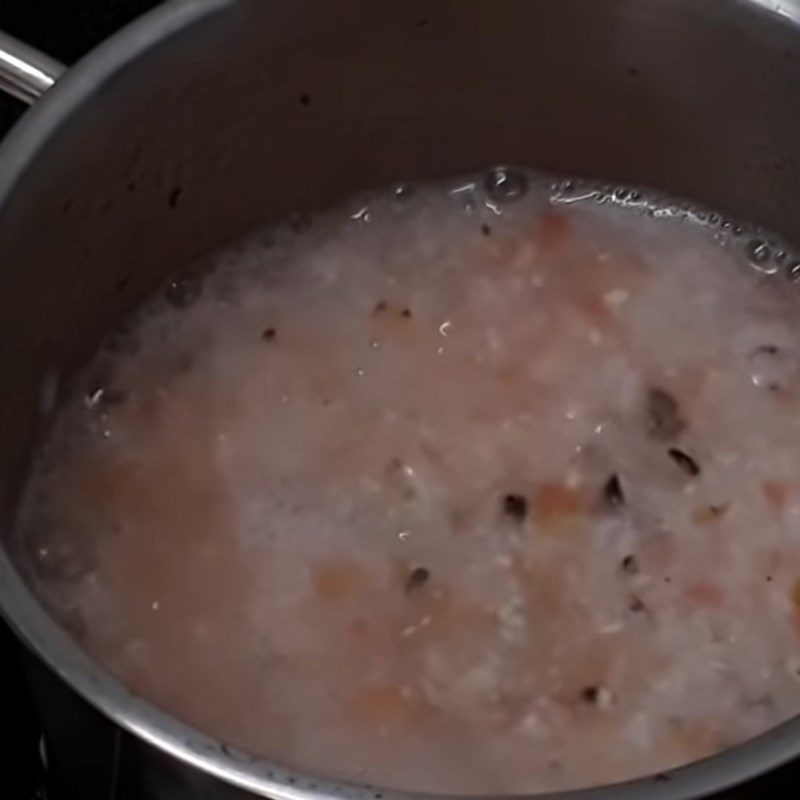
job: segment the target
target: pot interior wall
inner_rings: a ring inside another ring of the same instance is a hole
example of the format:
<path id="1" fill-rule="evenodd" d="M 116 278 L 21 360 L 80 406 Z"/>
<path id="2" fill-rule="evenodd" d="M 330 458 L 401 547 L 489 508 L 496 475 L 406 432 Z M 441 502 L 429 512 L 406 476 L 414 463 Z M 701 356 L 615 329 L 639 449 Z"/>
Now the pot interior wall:
<path id="1" fill-rule="evenodd" d="M 800 30 L 789 20 L 749 2 L 680 0 L 560 0 L 556 2 L 447 0 L 438 3 L 301 0 L 285 3 L 244 0 L 180 31 L 115 70 L 80 102 L 39 150 L 8 197 L 0 215 L 0 315 L 5 325 L 0 347 L 0 510 L 7 523 L 38 422 L 42 381 L 49 372 L 65 376 L 88 356 L 100 337 L 172 272 L 185 268 L 194 258 L 258 223 L 326 204 L 357 189 L 407 179 L 445 175 L 503 162 L 659 187 L 761 223 L 800 241 L 800 103 Z M 82 78 L 76 71 L 55 94 L 80 94 L 80 82 L 114 58 L 115 43 L 93 56 Z M 48 124 L 50 110 L 43 105 L 27 122 L 28 133 Z"/>

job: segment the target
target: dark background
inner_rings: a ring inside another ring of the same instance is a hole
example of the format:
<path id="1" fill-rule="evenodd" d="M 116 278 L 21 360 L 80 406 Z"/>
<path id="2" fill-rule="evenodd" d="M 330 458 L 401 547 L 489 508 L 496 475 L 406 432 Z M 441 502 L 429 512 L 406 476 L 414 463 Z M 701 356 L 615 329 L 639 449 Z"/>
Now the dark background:
<path id="1" fill-rule="evenodd" d="M 159 4 L 158 0 L 0 0 L 0 29 L 34 46 L 66 64 L 72 64 L 96 44 L 129 21 L 149 9 Z M 0 135 L 6 131 L 20 113 L 20 104 L 0 97 Z"/>
<path id="2" fill-rule="evenodd" d="M 73 63 L 96 44 L 136 16 L 159 4 L 158 0 L 0 0 L 0 29 L 21 39 L 69 65 Z M 31 704 L 18 663 L 18 644 L 8 629 L 0 620 L 0 660 L 3 688 L 0 698 L 0 723 L 5 729 L 4 753 L 0 758 L 0 799 L 5 800 L 33 800 L 44 796 L 38 792 L 43 778 L 38 751 L 40 730 L 36 713 Z M 717 800 L 788 800 L 800 797 L 800 761 L 755 782 L 726 794 Z M 25 109 L 22 104 L 0 94 L 0 138 Z M 94 798 L 76 798 L 76 800 L 94 800 Z M 49 800 L 59 800 L 51 794 Z"/>
<path id="3" fill-rule="evenodd" d="M 130 20 L 159 3 L 155 0 L 0 0 L 0 29 L 40 49 L 66 64 L 72 64 L 96 44 Z M 41 780 L 38 748 L 40 732 L 36 715 L 31 705 L 17 661 L 17 645 L 8 628 L 0 621 L 0 669 L 5 687 L 0 702 L 0 722 L 6 729 L 6 748 L 0 760 L 0 797 L 4 800 L 30 800 L 35 797 Z M 23 104 L 0 94 L 0 138 L 24 110 Z"/>

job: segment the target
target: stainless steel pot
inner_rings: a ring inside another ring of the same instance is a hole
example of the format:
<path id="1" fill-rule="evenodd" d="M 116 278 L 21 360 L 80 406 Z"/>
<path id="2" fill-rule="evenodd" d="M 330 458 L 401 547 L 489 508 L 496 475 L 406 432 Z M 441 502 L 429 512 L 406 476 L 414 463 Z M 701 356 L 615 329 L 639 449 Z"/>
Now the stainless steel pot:
<path id="1" fill-rule="evenodd" d="M 28 102 L 43 94 L 0 148 L 0 375 L 0 523 L 7 531 L 30 449 L 38 432 L 41 389 L 85 360 L 101 336 L 163 280 L 165 274 L 262 221 L 330 202 L 360 188 L 416 177 L 431 177 L 505 162 L 658 187 L 772 228 L 800 244 L 800 0 L 495 0 L 404 0 L 400 2 L 301 0 L 174 0 L 127 28 L 61 76 L 61 66 L 12 40 L 0 39 L 0 84 Z M 41 609 L 4 548 L 0 555 L 0 600 L 4 613 L 35 652 L 67 682 L 112 720 L 185 766 L 180 797 L 240 797 L 239 789 L 279 799 L 400 797 L 404 795 L 294 774 L 214 741 L 132 696 L 87 658 Z M 750 743 L 677 772 L 625 785 L 557 796 L 562 800 L 661 800 L 700 797 L 774 767 L 800 754 L 800 718 Z M 202 773 L 222 780 L 190 793 Z"/>

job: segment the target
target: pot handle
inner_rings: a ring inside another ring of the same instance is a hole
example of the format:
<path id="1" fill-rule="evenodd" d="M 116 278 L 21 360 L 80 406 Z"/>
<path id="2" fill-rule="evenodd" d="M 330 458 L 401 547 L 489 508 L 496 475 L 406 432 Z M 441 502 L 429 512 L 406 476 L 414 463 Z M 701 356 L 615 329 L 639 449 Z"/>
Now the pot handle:
<path id="1" fill-rule="evenodd" d="M 31 47 L 0 31 L 0 89 L 30 105 L 49 89 L 66 69 L 64 65 Z"/>

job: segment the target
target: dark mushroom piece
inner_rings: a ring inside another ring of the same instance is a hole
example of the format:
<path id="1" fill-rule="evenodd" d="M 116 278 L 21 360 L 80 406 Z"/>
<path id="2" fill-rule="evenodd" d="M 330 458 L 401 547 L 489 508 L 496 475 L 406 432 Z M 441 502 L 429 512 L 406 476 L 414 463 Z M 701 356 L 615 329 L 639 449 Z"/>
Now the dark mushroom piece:
<path id="1" fill-rule="evenodd" d="M 639 564 L 636 556 L 630 554 L 623 558 L 620 565 L 621 569 L 625 574 L 632 575 L 638 574 L 639 570 Z"/>
<path id="2" fill-rule="evenodd" d="M 604 486 L 603 491 L 604 496 L 610 506 L 618 507 L 624 505 L 626 500 L 621 481 L 618 475 L 614 473 L 609 478 Z"/>
<path id="3" fill-rule="evenodd" d="M 657 441 L 665 442 L 673 440 L 679 436 L 686 428 L 686 423 L 681 414 L 678 402 L 670 393 L 661 388 L 656 387 L 648 390 L 645 403 L 646 432 L 649 437 Z"/>
<path id="4" fill-rule="evenodd" d="M 695 459 L 684 451 L 677 448 L 670 448 L 667 453 L 679 467 L 691 477 L 697 477 L 701 472 L 701 468 Z"/>
<path id="5" fill-rule="evenodd" d="M 588 703 L 596 704 L 598 700 L 600 693 L 599 687 L 595 686 L 588 686 L 581 690 L 581 698 Z"/>
<path id="6" fill-rule="evenodd" d="M 417 567 L 410 572 L 405 584 L 405 590 L 407 593 L 411 593 L 422 588 L 428 581 L 430 577 L 430 570 L 424 567 Z"/>
<path id="7" fill-rule="evenodd" d="M 640 613 L 645 611 L 647 607 L 643 600 L 635 595 L 631 597 L 628 606 L 629 610 L 634 613 Z"/>
<path id="8" fill-rule="evenodd" d="M 528 501 L 523 495 L 517 494 L 506 494 L 502 500 L 502 511 L 505 516 L 519 523 L 523 522 L 527 516 L 528 510 Z"/>

